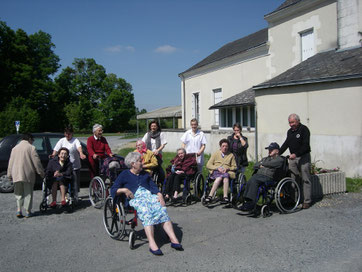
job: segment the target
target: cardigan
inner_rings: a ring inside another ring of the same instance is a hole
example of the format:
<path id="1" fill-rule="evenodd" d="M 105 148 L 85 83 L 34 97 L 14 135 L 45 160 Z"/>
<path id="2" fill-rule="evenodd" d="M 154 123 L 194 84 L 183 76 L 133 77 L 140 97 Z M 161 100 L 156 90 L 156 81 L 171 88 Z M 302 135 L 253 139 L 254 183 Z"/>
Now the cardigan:
<path id="1" fill-rule="evenodd" d="M 183 172 L 187 175 L 193 175 L 197 171 L 197 167 L 196 154 L 194 153 L 187 153 L 189 154 L 185 154 L 185 156 L 183 160 L 180 160 L 177 154 L 170 162 L 171 164 L 175 166 L 175 170 L 185 171 Z M 168 175 L 167 176 L 171 173 L 171 167 L 173 166 L 169 166 L 166 170 Z"/>
<path id="2" fill-rule="evenodd" d="M 152 169 L 158 166 L 158 162 L 156 157 L 153 153 L 153 152 L 147 149 L 146 153 L 141 154 L 142 157 L 143 155 L 142 161 L 144 170 L 149 172 L 153 170 Z M 138 152 L 137 148 L 134 152 Z"/>
<path id="3" fill-rule="evenodd" d="M 96 140 L 94 136 L 94 134 L 87 139 L 87 146 L 88 156 L 91 157 L 95 154 L 99 155 L 101 158 L 105 158 L 107 153 L 108 156 L 109 155 L 112 153 L 107 141 L 105 137 L 102 136 L 99 140 Z"/>
<path id="4" fill-rule="evenodd" d="M 230 178 L 234 179 L 235 177 L 235 171 L 237 168 L 235 158 L 233 154 L 228 152 L 223 158 L 221 154 L 221 151 L 216 151 L 216 152 L 212 154 L 206 166 L 209 170 L 211 174 L 214 170 L 216 170 L 220 167 L 229 168 L 229 174 Z"/>

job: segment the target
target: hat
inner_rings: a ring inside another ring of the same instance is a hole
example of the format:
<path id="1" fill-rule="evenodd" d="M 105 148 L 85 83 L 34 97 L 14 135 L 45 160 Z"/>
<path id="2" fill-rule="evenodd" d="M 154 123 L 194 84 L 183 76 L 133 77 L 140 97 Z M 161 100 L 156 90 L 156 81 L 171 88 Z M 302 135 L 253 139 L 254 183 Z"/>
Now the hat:
<path id="1" fill-rule="evenodd" d="M 265 147 L 265 149 L 274 150 L 274 149 L 278 149 L 279 150 L 280 149 L 279 145 L 275 142 L 273 142 L 267 147 Z"/>

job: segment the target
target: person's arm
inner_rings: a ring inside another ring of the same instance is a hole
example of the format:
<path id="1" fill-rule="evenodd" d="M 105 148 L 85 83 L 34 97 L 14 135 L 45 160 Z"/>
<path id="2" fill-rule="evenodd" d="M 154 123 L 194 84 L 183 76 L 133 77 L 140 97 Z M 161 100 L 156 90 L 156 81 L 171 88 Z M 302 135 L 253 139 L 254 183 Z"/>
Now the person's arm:
<path id="1" fill-rule="evenodd" d="M 108 156 L 113 157 L 113 154 L 111 150 L 105 137 L 101 137 L 104 139 L 104 142 L 103 142 L 105 146 L 105 151 Z"/>
<path id="2" fill-rule="evenodd" d="M 161 144 L 159 148 L 155 150 L 154 154 L 157 155 L 163 150 L 167 143 L 167 141 L 164 133 L 161 132 L 160 134 L 160 138 Z"/>
<path id="3" fill-rule="evenodd" d="M 300 147 L 298 151 L 296 152 L 295 153 L 296 156 L 299 157 L 310 152 L 310 133 L 309 129 L 305 126 L 303 126 L 302 135 L 301 134 L 302 140 L 302 142 Z"/>
<path id="4" fill-rule="evenodd" d="M 158 166 L 158 162 L 156 157 L 155 156 L 151 151 L 147 150 L 147 153 L 144 155 L 145 161 L 143 165 L 143 168 L 148 168 L 146 169 L 154 168 Z"/>
<path id="5" fill-rule="evenodd" d="M 218 167 L 216 167 L 214 163 L 215 163 L 216 153 L 216 152 L 212 154 L 209 160 L 206 165 L 206 168 L 210 170 L 211 171 L 218 169 Z"/>
<path id="6" fill-rule="evenodd" d="M 280 148 L 279 153 L 279 155 L 281 155 L 285 152 L 289 145 L 288 142 L 289 138 L 288 140 L 289 136 L 289 130 L 287 133 L 287 137 L 286 139 Z"/>
<path id="7" fill-rule="evenodd" d="M 236 161 L 234 155 L 232 153 L 229 155 L 233 155 L 231 156 L 230 165 L 230 169 L 229 167 L 228 171 L 235 171 L 237 168 Z"/>
<path id="8" fill-rule="evenodd" d="M 181 142 L 181 147 L 184 148 L 186 148 L 187 142 L 188 144 L 187 135 L 187 130 L 180 139 L 182 143 Z"/>
<path id="9" fill-rule="evenodd" d="M 94 136 L 90 136 L 87 140 L 87 149 L 89 157 L 91 157 L 95 159 L 94 156 L 95 154 L 96 156 L 94 149 L 93 143 L 94 139 Z"/>
<path id="10" fill-rule="evenodd" d="M 11 152 L 9 163 L 8 161 L 7 176 L 10 178 L 8 179 L 12 179 L 12 173 L 11 175 L 14 160 L 13 157 L 13 149 Z"/>
<path id="11" fill-rule="evenodd" d="M 201 148 L 200 149 L 197 154 L 197 156 L 201 156 L 201 155 L 204 151 L 206 146 L 204 145 L 206 144 L 202 144 Z"/>
<path id="12" fill-rule="evenodd" d="M 33 162 L 34 168 L 35 166 L 36 172 L 42 177 L 40 178 L 44 178 L 45 175 L 43 166 L 42 165 L 38 154 L 34 146 L 33 146 L 31 151 L 31 155 Z"/>
<path id="13" fill-rule="evenodd" d="M 82 160 L 86 158 L 86 156 L 83 152 L 83 151 L 80 141 L 77 139 L 75 139 L 75 145 L 79 153 L 80 157 Z"/>
<path id="14" fill-rule="evenodd" d="M 263 165 L 263 167 L 271 168 L 275 168 L 276 169 L 281 167 L 282 166 L 284 161 L 282 157 L 278 156 L 273 159 L 267 160 L 264 161 L 262 165 Z"/>

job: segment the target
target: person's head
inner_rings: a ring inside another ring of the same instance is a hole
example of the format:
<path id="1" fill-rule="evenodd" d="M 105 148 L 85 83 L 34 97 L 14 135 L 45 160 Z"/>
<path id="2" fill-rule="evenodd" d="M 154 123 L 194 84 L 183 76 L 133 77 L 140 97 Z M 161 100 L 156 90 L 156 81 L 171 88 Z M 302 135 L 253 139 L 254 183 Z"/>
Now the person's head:
<path id="1" fill-rule="evenodd" d="M 147 148 L 145 142 L 141 141 L 143 140 L 138 140 L 136 143 L 136 148 L 138 152 L 142 153 L 146 152 Z"/>
<path id="2" fill-rule="evenodd" d="M 103 130 L 103 126 L 99 124 L 95 124 L 93 127 L 93 134 L 98 138 L 102 137 Z"/>
<path id="3" fill-rule="evenodd" d="M 289 124 L 292 129 L 292 130 L 296 130 L 298 127 L 300 123 L 300 119 L 298 115 L 294 113 L 289 115 L 288 120 Z"/>
<path id="4" fill-rule="evenodd" d="M 192 130 L 192 131 L 196 132 L 198 127 L 198 120 L 196 118 L 192 118 L 194 119 L 191 119 L 190 123 Z"/>
<path id="5" fill-rule="evenodd" d="M 22 136 L 22 140 L 26 140 L 27 141 L 31 144 L 34 142 L 34 138 L 33 138 L 32 134 L 28 133 L 24 133 Z"/>
<path id="6" fill-rule="evenodd" d="M 184 159 L 186 152 L 187 151 L 183 148 L 178 148 L 177 151 L 177 155 L 181 160 Z"/>
<path id="7" fill-rule="evenodd" d="M 59 160 L 64 162 L 65 161 L 68 159 L 69 155 L 69 150 L 67 148 L 63 147 L 61 148 L 60 148 L 58 152 L 58 156 Z"/>
<path id="8" fill-rule="evenodd" d="M 154 132 L 160 132 L 161 130 L 160 126 L 158 122 L 159 121 L 154 120 L 150 122 L 149 125 L 149 131 Z"/>
<path id="9" fill-rule="evenodd" d="M 65 127 L 64 131 L 64 135 L 68 141 L 72 139 L 73 135 L 73 128 L 70 126 L 66 127 Z"/>
<path id="10" fill-rule="evenodd" d="M 269 156 L 273 157 L 274 156 L 278 155 L 279 153 L 279 149 L 280 149 L 279 145 L 275 142 L 271 142 L 273 143 L 270 143 L 268 147 L 265 147 L 266 150 L 267 148 L 269 152 Z"/>
<path id="11" fill-rule="evenodd" d="M 242 130 L 242 128 L 240 124 L 241 123 L 235 123 L 233 126 L 233 130 L 235 134 L 241 134 Z"/>
<path id="12" fill-rule="evenodd" d="M 125 165 L 132 170 L 137 171 L 135 172 L 140 172 L 142 169 L 142 161 L 140 153 L 136 152 L 130 152 L 125 158 Z"/>
<path id="13" fill-rule="evenodd" d="M 229 143 L 227 139 L 221 139 L 219 142 L 219 144 L 221 152 L 225 154 L 226 153 L 227 153 L 229 147 Z"/>

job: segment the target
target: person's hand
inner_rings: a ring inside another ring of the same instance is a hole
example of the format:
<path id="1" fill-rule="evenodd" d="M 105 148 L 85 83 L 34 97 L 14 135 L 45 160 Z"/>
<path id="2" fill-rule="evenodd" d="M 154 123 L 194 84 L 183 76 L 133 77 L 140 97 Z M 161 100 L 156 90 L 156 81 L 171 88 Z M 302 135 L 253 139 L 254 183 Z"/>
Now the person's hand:
<path id="1" fill-rule="evenodd" d="M 113 157 L 114 156 L 111 152 L 109 155 L 109 157 Z"/>
<path id="2" fill-rule="evenodd" d="M 160 194 L 156 194 L 158 195 L 158 200 L 163 208 L 165 206 L 165 202 L 163 197 L 162 194 L 158 193 Z"/>
<path id="3" fill-rule="evenodd" d="M 128 189 L 126 189 L 124 193 L 128 199 L 133 199 L 134 197 L 133 193 Z"/>
<path id="4" fill-rule="evenodd" d="M 86 155 L 82 154 L 80 154 L 80 158 L 83 160 L 86 159 Z"/>
<path id="5" fill-rule="evenodd" d="M 178 170 L 175 171 L 175 172 L 177 175 L 185 173 L 183 172 L 185 171 Z"/>
<path id="6" fill-rule="evenodd" d="M 156 157 L 159 153 L 158 150 L 154 150 L 156 151 L 153 151 L 153 153 Z"/>
<path id="7" fill-rule="evenodd" d="M 58 177 L 62 176 L 62 175 L 57 169 L 54 173 L 54 177 Z"/>
<path id="8" fill-rule="evenodd" d="M 289 159 L 294 160 L 296 158 L 296 154 L 292 153 L 294 154 L 290 154 Z"/>
<path id="9" fill-rule="evenodd" d="M 198 151 L 200 152 L 197 152 L 197 156 L 201 156 L 202 152 Z"/>
<path id="10" fill-rule="evenodd" d="M 98 157 L 98 155 L 97 154 L 93 154 L 92 158 L 93 156 L 93 159 L 97 159 Z"/>

